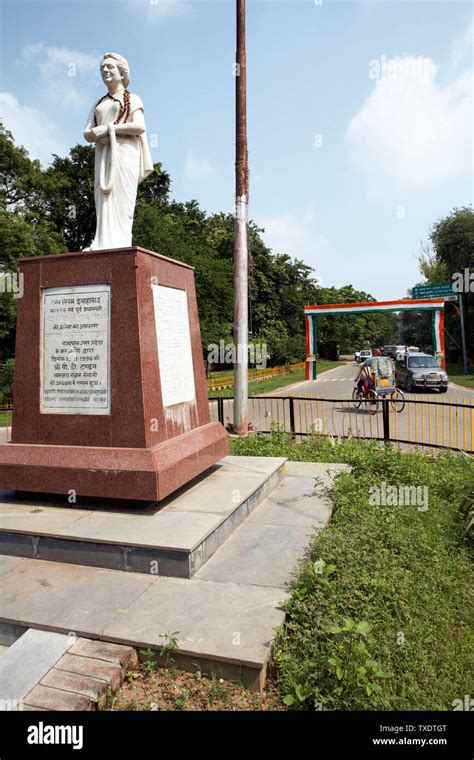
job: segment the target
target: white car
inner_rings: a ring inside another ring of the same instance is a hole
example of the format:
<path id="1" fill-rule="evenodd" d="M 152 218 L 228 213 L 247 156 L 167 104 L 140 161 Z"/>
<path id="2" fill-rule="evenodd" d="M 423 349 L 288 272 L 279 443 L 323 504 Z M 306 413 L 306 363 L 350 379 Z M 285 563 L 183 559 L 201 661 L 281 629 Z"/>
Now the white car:
<path id="1" fill-rule="evenodd" d="M 361 350 L 360 353 L 359 362 L 362 363 L 366 361 L 367 359 L 372 357 L 372 352 L 369 348 L 369 350 Z"/>

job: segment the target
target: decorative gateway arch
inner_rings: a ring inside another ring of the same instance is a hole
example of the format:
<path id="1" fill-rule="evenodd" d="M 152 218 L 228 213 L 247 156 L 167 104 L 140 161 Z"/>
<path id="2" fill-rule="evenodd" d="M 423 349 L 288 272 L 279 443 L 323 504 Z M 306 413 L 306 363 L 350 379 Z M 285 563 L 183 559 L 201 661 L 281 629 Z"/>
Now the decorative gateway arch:
<path id="1" fill-rule="evenodd" d="M 316 362 L 317 346 L 317 336 L 316 321 L 318 316 L 322 316 L 377 312 L 398 312 L 411 310 L 420 311 L 432 311 L 432 334 L 436 357 L 440 360 L 442 368 L 445 369 L 444 324 L 444 299 L 440 298 L 434 299 L 413 299 L 376 302 L 360 302 L 340 304 L 323 304 L 304 307 L 306 330 L 306 380 L 316 380 L 317 372 Z"/>

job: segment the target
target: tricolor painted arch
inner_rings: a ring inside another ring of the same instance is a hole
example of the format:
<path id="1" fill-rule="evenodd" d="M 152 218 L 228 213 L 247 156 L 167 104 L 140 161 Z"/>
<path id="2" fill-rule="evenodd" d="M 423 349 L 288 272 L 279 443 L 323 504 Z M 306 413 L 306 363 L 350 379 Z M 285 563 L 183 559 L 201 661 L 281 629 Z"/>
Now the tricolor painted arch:
<path id="1" fill-rule="evenodd" d="M 317 332 L 316 327 L 316 317 L 322 316 L 376 312 L 396 312 L 412 310 L 426 310 L 432 312 L 432 327 L 433 341 L 435 353 L 440 360 L 442 367 L 445 368 L 444 334 L 444 299 L 412 299 L 375 302 L 360 302 L 340 304 L 324 304 L 304 307 L 306 327 L 306 380 L 316 379 Z"/>

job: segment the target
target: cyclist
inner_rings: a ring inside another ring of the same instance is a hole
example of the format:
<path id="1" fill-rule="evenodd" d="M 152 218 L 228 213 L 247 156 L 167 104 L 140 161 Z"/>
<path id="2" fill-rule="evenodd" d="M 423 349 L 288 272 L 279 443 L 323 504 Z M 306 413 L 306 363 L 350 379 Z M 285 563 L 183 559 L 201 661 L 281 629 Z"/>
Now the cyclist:
<path id="1" fill-rule="evenodd" d="M 357 383 L 358 393 L 363 393 L 365 397 L 374 386 L 372 371 L 372 365 L 378 357 L 369 357 L 366 361 L 362 363 L 355 379 Z"/>

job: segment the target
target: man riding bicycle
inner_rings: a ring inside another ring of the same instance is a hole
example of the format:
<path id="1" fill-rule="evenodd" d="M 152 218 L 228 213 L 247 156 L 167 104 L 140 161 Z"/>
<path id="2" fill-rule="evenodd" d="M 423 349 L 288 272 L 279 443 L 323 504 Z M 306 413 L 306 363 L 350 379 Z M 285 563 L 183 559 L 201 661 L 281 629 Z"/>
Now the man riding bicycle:
<path id="1" fill-rule="evenodd" d="M 366 397 L 371 390 L 376 390 L 378 378 L 389 378 L 391 387 L 393 383 L 393 371 L 389 360 L 384 357 L 375 357 L 371 356 L 361 365 L 356 379 L 358 391 Z"/>
<path id="2" fill-rule="evenodd" d="M 359 393 L 363 393 L 365 397 L 374 387 L 374 383 L 372 371 L 372 365 L 377 357 L 369 357 L 361 366 L 355 379 Z"/>

